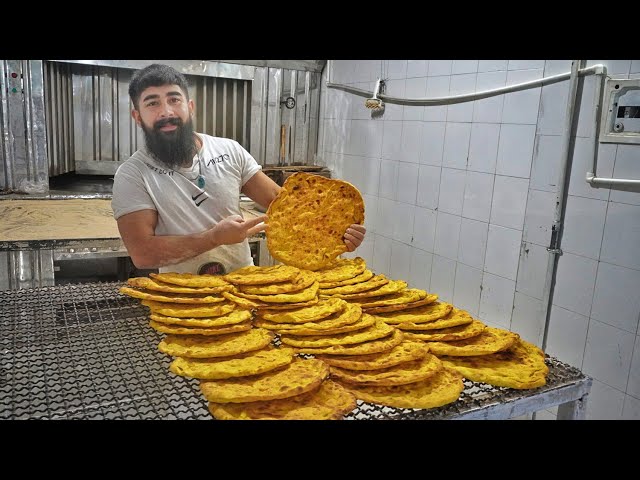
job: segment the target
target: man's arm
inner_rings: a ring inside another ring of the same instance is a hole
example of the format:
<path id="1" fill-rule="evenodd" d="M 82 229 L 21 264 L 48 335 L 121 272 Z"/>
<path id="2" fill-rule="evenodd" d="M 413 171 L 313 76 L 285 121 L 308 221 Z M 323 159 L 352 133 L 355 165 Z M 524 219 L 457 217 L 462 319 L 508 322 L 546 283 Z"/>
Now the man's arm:
<path id="1" fill-rule="evenodd" d="M 241 190 L 242 193 L 266 209 L 276 197 L 282 188 L 262 171 L 257 171 L 244 185 Z"/>
<path id="2" fill-rule="evenodd" d="M 156 236 L 157 214 L 155 210 L 147 209 L 129 213 L 118 218 L 117 223 L 120 235 L 135 266 L 141 269 L 157 268 L 182 262 L 221 245 L 238 243 L 250 236 L 264 229 L 265 216 L 246 221 L 240 215 L 233 215 L 224 219 L 214 227 L 199 233 L 183 235 Z"/>

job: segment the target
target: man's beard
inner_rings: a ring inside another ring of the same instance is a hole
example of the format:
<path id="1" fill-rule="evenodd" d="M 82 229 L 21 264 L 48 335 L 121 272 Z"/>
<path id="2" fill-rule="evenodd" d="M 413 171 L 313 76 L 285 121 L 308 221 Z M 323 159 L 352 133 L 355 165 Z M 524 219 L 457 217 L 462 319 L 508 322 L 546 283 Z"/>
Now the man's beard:
<path id="1" fill-rule="evenodd" d="M 146 127 L 143 122 L 141 125 L 144 134 L 146 145 L 154 158 L 167 167 L 174 170 L 181 167 L 184 164 L 188 164 L 193 157 L 197 152 L 195 145 L 193 125 L 190 117 L 186 123 L 177 117 L 160 120 L 151 128 Z M 168 124 L 177 126 L 178 128 L 170 132 L 163 132 L 158 129 Z"/>

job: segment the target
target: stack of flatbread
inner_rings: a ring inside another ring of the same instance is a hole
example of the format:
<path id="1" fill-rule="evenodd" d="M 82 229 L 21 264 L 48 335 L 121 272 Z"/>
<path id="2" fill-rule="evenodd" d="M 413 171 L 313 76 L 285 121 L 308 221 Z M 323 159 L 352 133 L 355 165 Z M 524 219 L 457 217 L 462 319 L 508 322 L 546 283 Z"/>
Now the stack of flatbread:
<path id="1" fill-rule="evenodd" d="M 142 304 L 150 309 L 150 326 L 160 332 L 169 334 L 192 335 L 217 335 L 248 330 L 252 327 L 251 320 L 252 316 L 250 311 L 236 306 L 236 304 L 226 299 L 222 294 L 234 289 L 233 285 L 216 275 L 199 275 L 172 273 L 150 273 L 151 278 L 143 277 L 128 278 L 127 286 L 119 288 L 121 293 L 142 300 Z"/>
<path id="2" fill-rule="evenodd" d="M 242 308 L 259 311 L 268 310 L 288 310 L 317 304 L 319 300 L 318 292 L 319 285 L 315 278 L 314 272 L 287 265 L 276 265 L 271 267 L 257 266 L 248 266 L 231 272 L 223 277 L 228 282 L 234 286 L 233 291 L 226 291 L 221 294 L 230 301 Z"/>
<path id="3" fill-rule="evenodd" d="M 273 344 L 275 333 L 263 328 L 252 328 L 253 309 L 261 305 L 241 296 L 243 288 L 248 296 L 252 288 L 264 289 L 274 298 L 292 291 L 294 296 L 314 283 L 313 276 L 294 268 L 280 266 L 276 268 L 249 267 L 229 274 L 229 280 L 236 281 L 235 286 L 220 276 L 171 273 L 151 274 L 152 278 L 130 278 L 127 286 L 120 289 L 121 293 L 143 300 L 143 304 L 150 308 L 150 326 L 166 335 L 158 346 L 160 351 L 174 357 L 168 369 L 174 374 L 199 380 L 202 393 L 208 401 L 211 414 L 217 419 L 339 419 L 356 407 L 355 397 L 338 384 L 328 380 L 328 366 L 319 360 L 296 358 L 294 349 L 289 347 L 276 348 Z M 279 304 L 286 303 L 289 309 L 318 302 L 316 285 L 310 302 L 275 302 L 277 312 Z M 223 295 L 232 292 L 238 294 L 236 301 L 231 301 Z"/>
<path id="4" fill-rule="evenodd" d="M 544 361 L 544 353 L 538 347 L 525 341 L 517 334 L 503 329 L 491 327 L 472 317 L 468 312 L 454 307 L 446 316 L 436 320 L 415 319 L 397 315 L 392 321 L 402 321 L 395 326 L 402 329 L 406 337 L 413 340 L 425 342 L 430 352 L 439 357 L 446 366 L 459 372 L 467 379 L 497 386 L 519 389 L 535 388 L 545 384 L 548 368 Z"/>

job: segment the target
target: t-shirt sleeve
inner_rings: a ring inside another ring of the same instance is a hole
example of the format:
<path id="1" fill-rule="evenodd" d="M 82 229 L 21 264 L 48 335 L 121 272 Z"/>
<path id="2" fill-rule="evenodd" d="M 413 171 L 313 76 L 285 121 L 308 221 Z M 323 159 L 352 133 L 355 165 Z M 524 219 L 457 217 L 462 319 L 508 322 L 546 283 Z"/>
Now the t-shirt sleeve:
<path id="1" fill-rule="evenodd" d="M 122 216 L 136 211 L 148 209 L 156 210 L 156 207 L 151 197 L 148 193 L 141 173 L 137 166 L 129 162 L 125 162 L 117 169 L 114 179 L 111 204 L 115 220 Z"/>
<path id="2" fill-rule="evenodd" d="M 263 168 L 259 165 L 255 159 L 246 149 L 236 142 L 236 148 L 239 154 L 239 157 L 241 169 L 241 188 L 251 178 L 259 171 Z"/>

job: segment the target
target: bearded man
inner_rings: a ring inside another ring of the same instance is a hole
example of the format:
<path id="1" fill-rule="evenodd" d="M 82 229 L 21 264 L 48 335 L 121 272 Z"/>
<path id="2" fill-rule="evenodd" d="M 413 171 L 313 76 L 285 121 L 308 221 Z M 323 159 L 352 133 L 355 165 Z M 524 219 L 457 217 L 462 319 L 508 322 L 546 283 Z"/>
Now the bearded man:
<path id="1" fill-rule="evenodd" d="M 129 95 L 133 105 L 132 116 L 144 133 L 145 144 L 119 167 L 114 177 L 112 207 L 121 237 L 136 268 L 199 274 L 208 273 L 224 274 L 253 263 L 247 238 L 265 229 L 266 215 L 245 222 L 241 214 L 239 199 L 241 192 L 266 210 L 281 188 L 266 175 L 251 154 L 236 141 L 195 132 L 193 127 L 194 103 L 189 97 L 186 77 L 172 67 L 160 64 L 152 64 L 134 73 L 129 86 Z M 349 252 L 355 250 L 364 239 L 365 229 L 360 225 L 351 225 L 343 235 Z"/>

